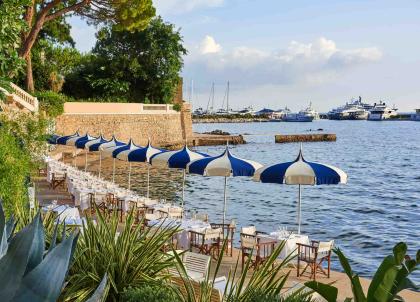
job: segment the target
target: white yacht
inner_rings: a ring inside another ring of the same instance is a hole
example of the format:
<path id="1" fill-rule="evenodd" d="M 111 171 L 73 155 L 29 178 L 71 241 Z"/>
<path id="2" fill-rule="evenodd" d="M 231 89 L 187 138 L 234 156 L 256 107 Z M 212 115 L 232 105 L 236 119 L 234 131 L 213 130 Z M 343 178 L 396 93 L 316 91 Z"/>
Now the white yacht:
<path id="1" fill-rule="evenodd" d="M 252 106 L 249 106 L 243 109 L 238 111 L 238 113 L 242 115 L 246 115 L 250 114 L 251 115 L 255 115 L 256 111 L 254 110 Z"/>
<path id="2" fill-rule="evenodd" d="M 197 116 L 205 115 L 206 112 L 204 111 L 202 107 L 197 108 L 195 111 L 194 109 L 193 115 L 199 115 Z"/>
<path id="3" fill-rule="evenodd" d="M 385 103 L 386 102 L 381 102 L 378 104 L 375 103 L 373 108 L 370 111 L 368 119 L 369 120 L 377 121 L 389 119 L 393 117 L 397 116 L 397 110 L 395 107 L 393 108 L 388 107 Z"/>
<path id="4" fill-rule="evenodd" d="M 319 119 L 319 113 L 312 108 L 312 104 L 310 103 L 308 107 L 306 109 L 302 110 L 297 113 L 286 113 L 283 118 L 284 121 L 289 122 L 311 122 L 314 120 Z"/>
<path id="5" fill-rule="evenodd" d="M 373 105 L 367 104 L 368 103 L 363 103 L 361 97 L 359 96 L 358 100 L 352 99 L 350 103 L 347 103 L 343 106 L 335 108 L 328 112 L 328 118 L 331 120 L 366 120 L 369 115 L 369 110 L 373 108 Z"/>

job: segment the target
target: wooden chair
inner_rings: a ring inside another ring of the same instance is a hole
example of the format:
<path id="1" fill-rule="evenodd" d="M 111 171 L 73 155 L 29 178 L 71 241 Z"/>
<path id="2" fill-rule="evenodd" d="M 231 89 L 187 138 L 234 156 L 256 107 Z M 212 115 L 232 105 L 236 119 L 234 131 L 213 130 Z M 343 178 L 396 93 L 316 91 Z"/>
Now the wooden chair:
<path id="1" fill-rule="evenodd" d="M 321 272 L 329 278 L 330 276 L 331 254 L 332 249 L 334 244 L 333 240 L 327 242 L 311 241 L 311 244 L 309 245 L 297 243 L 298 252 L 297 263 L 297 277 L 302 276 L 306 271 L 308 267 L 311 269 L 310 278 L 316 281 L 316 276 L 317 272 Z M 300 262 L 304 262 L 307 264 L 300 274 Z M 327 273 L 324 269 L 322 265 L 324 261 L 328 261 Z"/>
<path id="2" fill-rule="evenodd" d="M 65 187 L 66 174 L 62 174 L 52 173 L 51 187 L 52 189 L 56 189 L 58 186 L 62 186 L 64 189 Z"/>
<path id="3" fill-rule="evenodd" d="M 186 252 L 183 256 L 183 262 L 188 276 L 192 279 L 196 281 L 202 281 L 206 279 L 208 272 L 211 257 L 206 255 L 198 254 L 199 253 Z"/>
<path id="4" fill-rule="evenodd" d="M 183 215 L 183 211 L 180 207 L 180 209 L 176 208 L 170 208 L 167 214 L 168 214 L 168 217 L 175 219 L 182 219 Z"/>
<path id="5" fill-rule="evenodd" d="M 221 228 L 216 229 L 208 228 L 203 233 L 192 231 L 190 231 L 190 252 L 194 248 L 198 249 L 198 252 L 207 255 L 213 255 L 214 259 L 219 254 L 222 232 L 223 232 Z"/>
<path id="6" fill-rule="evenodd" d="M 252 225 L 253 226 L 242 227 L 241 230 L 241 234 L 250 235 L 254 235 L 267 234 L 266 232 L 258 231 L 257 231 L 256 227 Z"/>
<path id="7" fill-rule="evenodd" d="M 258 266 L 264 263 L 271 255 L 274 250 L 277 241 L 264 238 L 260 238 L 256 235 L 252 235 L 244 233 L 241 233 L 240 236 L 241 243 L 242 265 L 242 270 L 245 264 L 245 260 L 251 258 L 251 267 L 258 268 Z"/>
<path id="8" fill-rule="evenodd" d="M 105 203 L 108 214 L 112 214 L 113 212 L 117 212 L 117 216 L 118 214 L 120 218 L 120 222 L 124 221 L 123 220 L 123 211 L 122 204 L 123 200 L 119 199 L 112 193 L 107 193 L 105 197 Z"/>
<path id="9" fill-rule="evenodd" d="M 229 255 L 229 250 L 231 258 L 233 254 L 233 240 L 234 234 L 236 230 L 236 225 L 235 221 L 233 221 L 229 224 L 222 224 L 212 223 L 210 224 L 212 229 L 217 229 L 221 228 L 223 231 L 223 240 L 227 240 L 227 244 L 226 255 Z"/>
<path id="10" fill-rule="evenodd" d="M 101 194 L 89 193 L 88 194 L 89 206 L 91 214 L 91 215 L 95 214 L 95 207 L 105 215 L 107 214 L 107 208 L 105 200 L 104 201 L 105 196 Z"/>

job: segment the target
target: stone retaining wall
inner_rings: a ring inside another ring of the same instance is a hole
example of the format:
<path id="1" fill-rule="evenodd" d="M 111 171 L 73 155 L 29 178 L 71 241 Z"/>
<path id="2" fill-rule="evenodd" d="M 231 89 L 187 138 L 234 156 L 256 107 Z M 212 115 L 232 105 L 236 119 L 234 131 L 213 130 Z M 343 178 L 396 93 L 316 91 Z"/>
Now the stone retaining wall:
<path id="1" fill-rule="evenodd" d="M 192 137 L 192 124 L 189 104 L 184 104 L 182 111 L 169 114 L 120 114 L 64 114 L 56 118 L 56 133 L 62 135 L 71 134 L 78 130 L 82 134 L 87 132 L 91 135 L 99 135 L 101 132 L 107 139 L 114 135 L 120 140 L 125 141 L 132 137 L 136 144 L 145 145 L 149 137 L 154 145 L 164 145 L 179 144 L 184 142 L 186 138 Z"/>

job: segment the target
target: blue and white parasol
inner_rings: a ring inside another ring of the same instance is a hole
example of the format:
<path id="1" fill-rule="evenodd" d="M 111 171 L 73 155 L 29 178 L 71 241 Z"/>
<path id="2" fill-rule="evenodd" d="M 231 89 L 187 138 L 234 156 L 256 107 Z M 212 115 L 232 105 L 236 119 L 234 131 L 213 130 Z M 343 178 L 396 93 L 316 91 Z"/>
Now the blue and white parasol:
<path id="1" fill-rule="evenodd" d="M 253 176 L 256 171 L 257 170 L 262 167 L 262 165 L 254 161 L 243 159 L 233 156 L 230 152 L 227 146 L 226 149 L 221 155 L 214 157 L 209 157 L 197 160 L 190 163 L 187 167 L 187 172 L 193 174 L 197 174 L 205 176 L 222 176 L 225 178 L 224 187 L 224 197 L 223 220 L 223 224 L 225 223 L 225 219 L 227 202 L 227 177 L 248 176 Z"/>
<path id="2" fill-rule="evenodd" d="M 295 161 L 287 162 L 266 166 L 260 169 L 255 173 L 254 178 L 255 181 L 260 181 L 264 183 L 272 183 L 292 185 L 299 185 L 298 202 L 298 232 L 300 235 L 301 225 L 301 185 L 318 185 L 343 184 L 347 183 L 347 174 L 340 169 L 329 165 L 306 161 L 303 157 L 302 146 L 299 153 L 299 154 Z"/>
<path id="3" fill-rule="evenodd" d="M 149 163 L 152 156 L 159 153 L 167 151 L 165 150 L 156 148 L 152 146 L 150 141 L 149 139 L 147 146 L 132 150 L 127 150 L 123 151 L 118 154 L 117 154 L 116 158 L 121 160 L 128 161 L 130 164 L 130 171 L 131 169 L 131 162 L 143 162 L 148 164 L 147 167 L 147 197 L 149 197 L 150 172 L 150 165 Z"/>
<path id="4" fill-rule="evenodd" d="M 74 134 L 70 135 L 61 136 L 56 139 L 56 144 L 62 145 L 66 145 L 67 141 L 73 138 L 79 139 L 77 138 L 81 138 L 84 137 L 80 135 L 78 131 L 77 130 Z"/>
<path id="5" fill-rule="evenodd" d="M 158 153 L 151 157 L 150 162 L 152 166 L 172 168 L 183 169 L 183 174 L 182 197 L 182 207 L 184 206 L 185 192 L 186 168 L 189 163 L 193 161 L 207 157 L 210 157 L 207 154 L 190 150 L 186 144 L 181 150 L 165 152 Z"/>
<path id="6" fill-rule="evenodd" d="M 112 156 L 113 158 L 113 173 L 112 180 L 114 183 L 115 179 L 115 162 L 118 154 L 124 151 L 131 151 L 142 148 L 142 147 L 138 146 L 130 139 L 128 143 L 123 145 L 119 145 L 111 147 L 104 149 L 103 154 L 104 157 L 108 157 Z M 130 189 L 131 185 L 131 162 L 129 166 L 128 183 L 128 189 Z"/>

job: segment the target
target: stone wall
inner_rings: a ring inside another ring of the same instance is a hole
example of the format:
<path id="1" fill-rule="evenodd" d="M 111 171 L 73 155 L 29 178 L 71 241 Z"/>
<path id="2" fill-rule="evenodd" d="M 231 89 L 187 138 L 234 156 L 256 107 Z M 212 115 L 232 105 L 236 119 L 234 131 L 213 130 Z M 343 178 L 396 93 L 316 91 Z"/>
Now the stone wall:
<path id="1" fill-rule="evenodd" d="M 185 137 L 191 137 L 193 133 L 189 133 L 191 126 L 186 125 L 181 113 L 173 114 L 76 114 L 64 114 L 56 118 L 56 133 L 64 135 L 74 133 L 77 129 L 82 134 L 87 132 L 91 135 L 99 135 L 101 132 L 107 139 L 114 135 L 120 140 L 127 141 L 132 137 L 136 144 L 142 145 L 146 144 L 149 137 L 154 145 L 161 146 L 176 145 L 184 142 Z"/>

